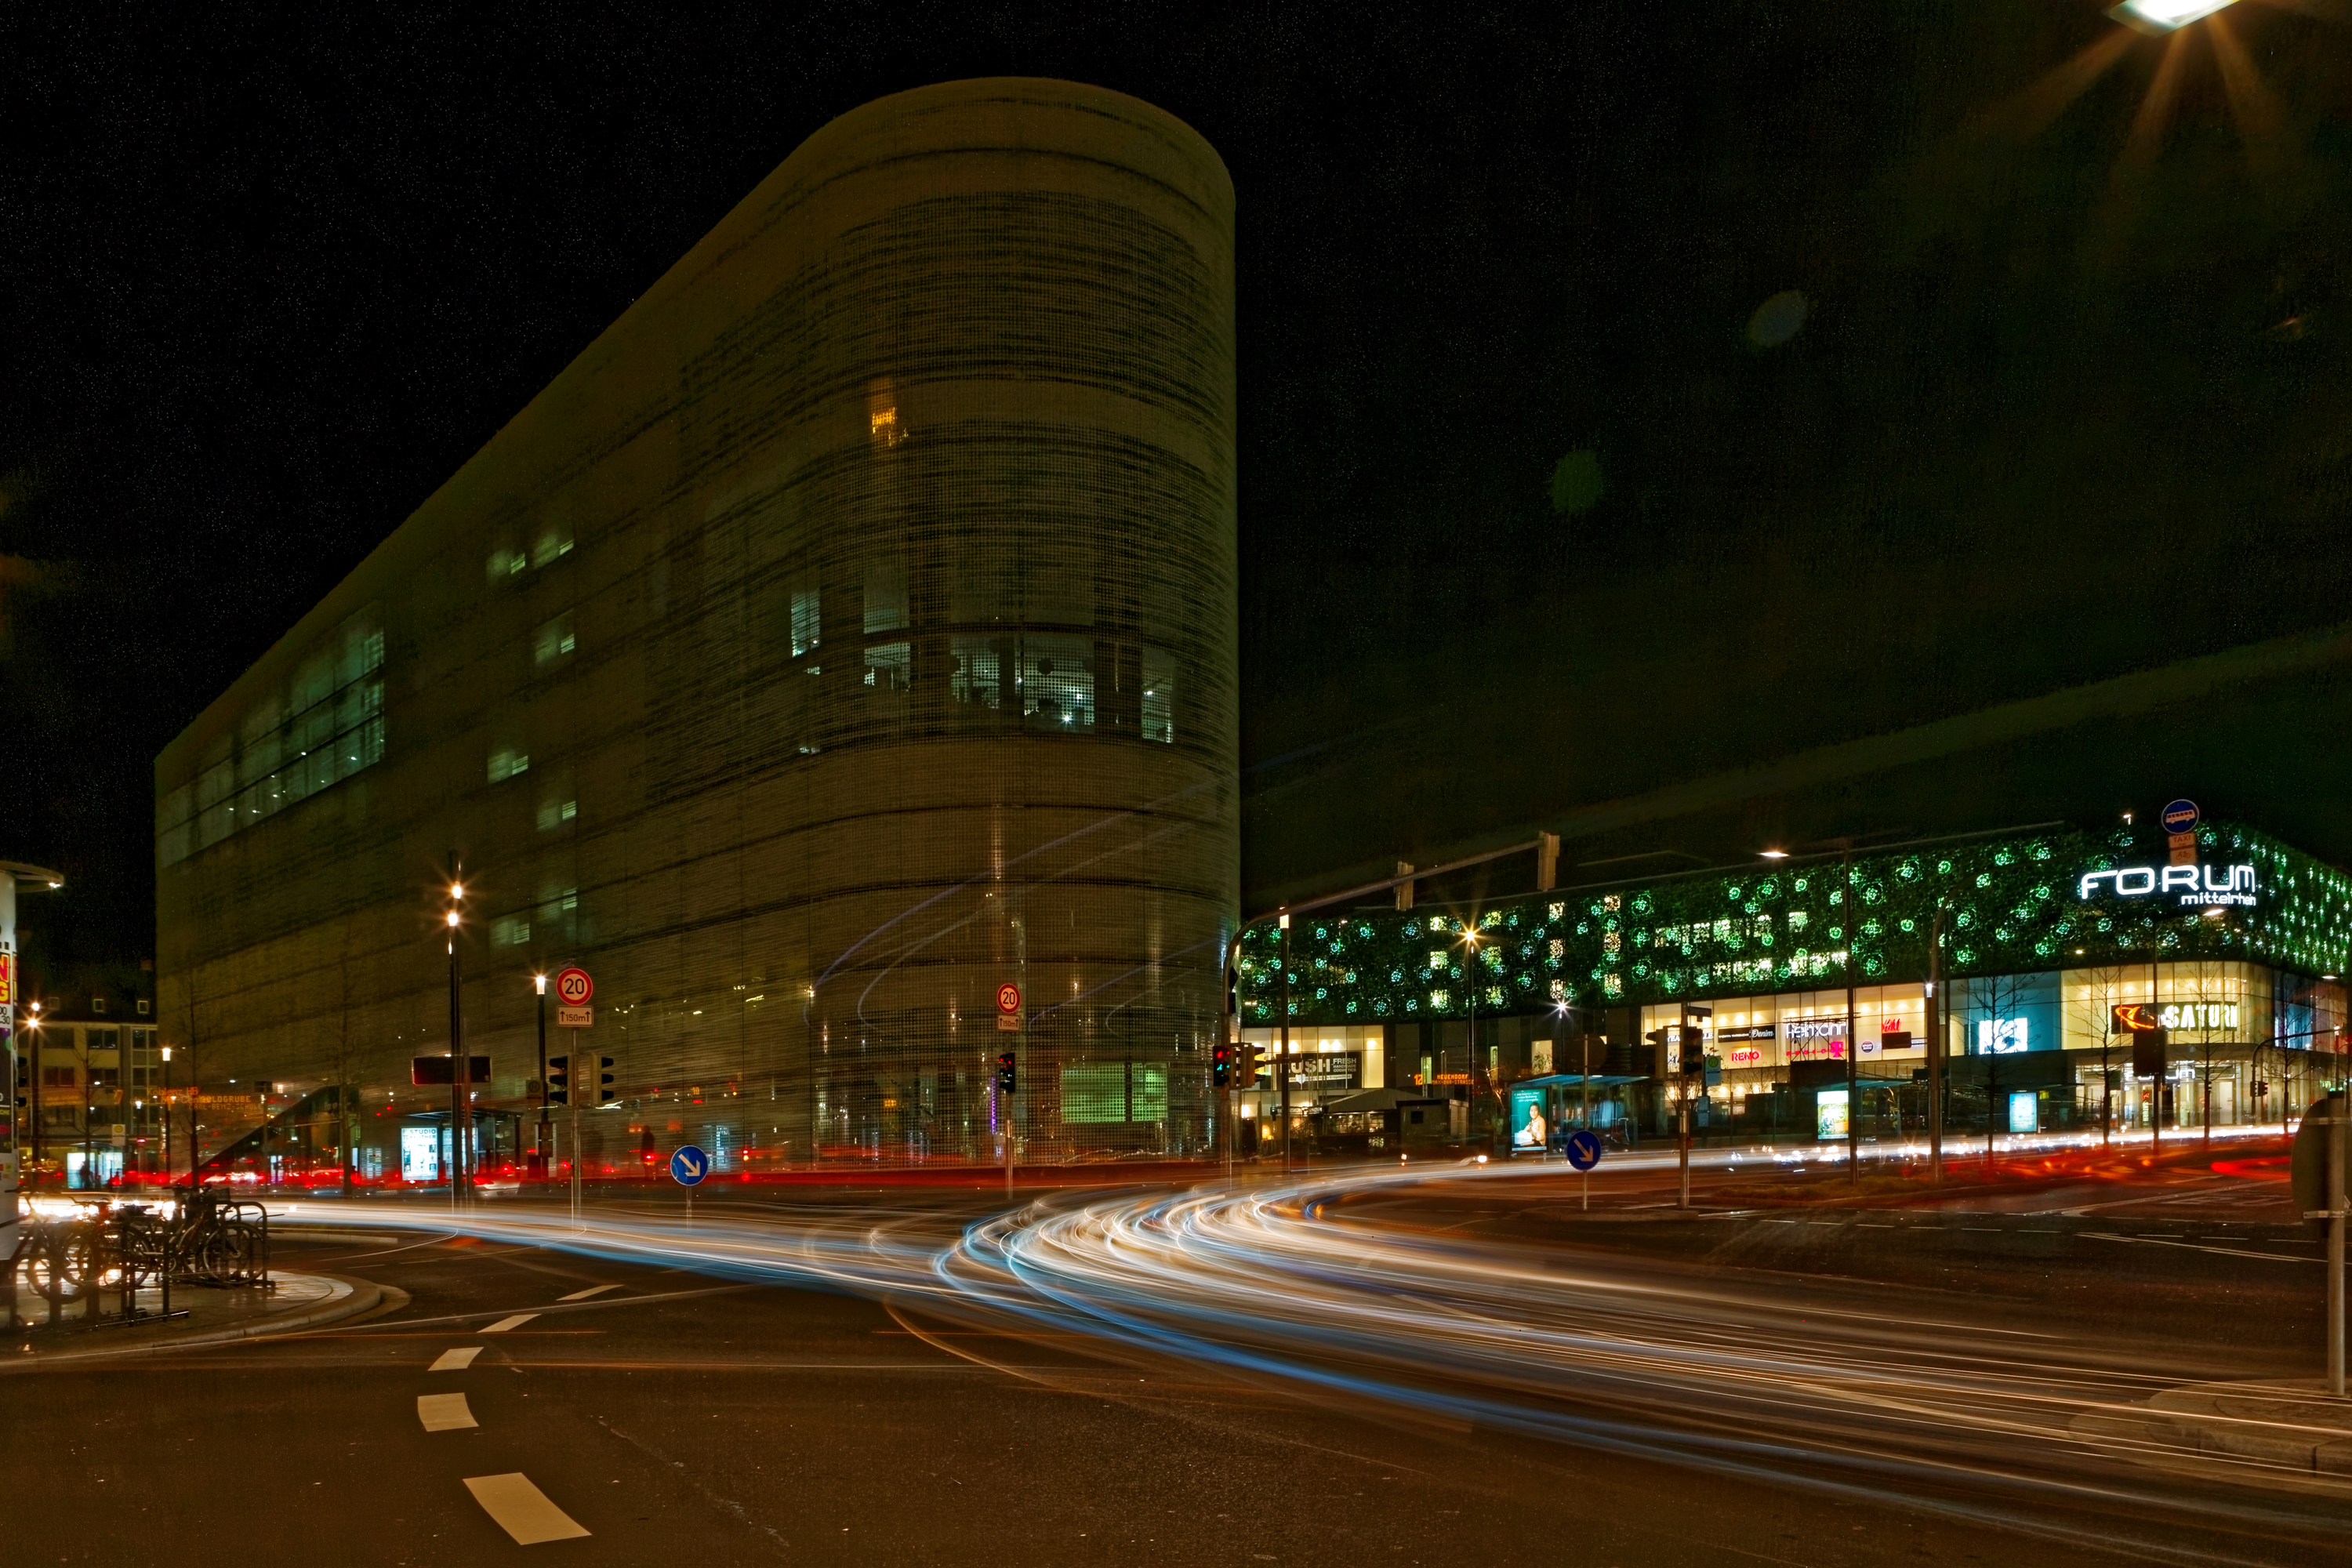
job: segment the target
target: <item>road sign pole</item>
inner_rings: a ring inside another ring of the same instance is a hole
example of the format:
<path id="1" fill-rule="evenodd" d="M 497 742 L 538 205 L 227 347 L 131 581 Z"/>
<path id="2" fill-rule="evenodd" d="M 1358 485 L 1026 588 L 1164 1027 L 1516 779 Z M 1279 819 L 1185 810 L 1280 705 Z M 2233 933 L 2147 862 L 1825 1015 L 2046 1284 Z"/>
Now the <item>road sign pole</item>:
<path id="1" fill-rule="evenodd" d="M 2329 1382 L 2331 1396 L 2342 1400 L 2346 1392 L 2346 1270 L 2347 1186 L 2347 1155 L 2352 1155 L 2352 1089 L 2336 1095 L 2329 1104 L 2328 1208 L 2327 1313 Z"/>
<path id="2" fill-rule="evenodd" d="M 582 1227 L 583 1191 L 583 1155 L 580 1130 L 579 1109 L 575 1090 L 570 1116 L 572 1155 L 571 1211 L 573 1228 L 576 1234 Z"/>

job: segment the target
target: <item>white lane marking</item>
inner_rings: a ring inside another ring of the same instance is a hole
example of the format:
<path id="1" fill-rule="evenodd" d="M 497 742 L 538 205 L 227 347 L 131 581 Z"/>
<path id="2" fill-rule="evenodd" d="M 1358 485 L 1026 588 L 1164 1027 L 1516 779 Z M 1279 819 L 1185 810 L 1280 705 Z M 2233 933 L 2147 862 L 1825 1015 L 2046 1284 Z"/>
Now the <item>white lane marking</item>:
<path id="1" fill-rule="evenodd" d="M 557 1299 L 562 1302 L 572 1302 L 586 1300 L 605 1292 L 621 1289 L 620 1284 L 605 1284 L 573 1292 Z"/>
<path id="2" fill-rule="evenodd" d="M 479 1425 L 471 1413 L 464 1393 L 452 1394 L 418 1395 L 416 1400 L 418 1418 L 427 1432 L 476 1427 Z"/>
<path id="3" fill-rule="evenodd" d="M 458 1371 L 467 1369 L 484 1348 L 477 1345 L 453 1348 L 444 1352 L 427 1370 L 431 1372 Z"/>
<path id="4" fill-rule="evenodd" d="M 465 1479 L 465 1485 L 492 1519 L 520 1545 L 553 1540 L 588 1536 L 592 1533 L 562 1512 L 521 1472 Z"/>
<path id="5" fill-rule="evenodd" d="M 481 1329 L 478 1332 L 487 1334 L 509 1331 L 531 1321 L 541 1314 L 534 1312 L 526 1312 L 509 1316 Z"/>
<path id="6" fill-rule="evenodd" d="M 2084 1232 L 2080 1234 L 2089 1239 L 2098 1239 L 2202 1251 L 2226 1257 L 2255 1258 L 2272 1261 L 2323 1261 L 2322 1259 L 2276 1254 L 2266 1254 L 2244 1250 L 2241 1248 L 2214 1247 L 2158 1237 L 2137 1237 L 2106 1233 Z"/>

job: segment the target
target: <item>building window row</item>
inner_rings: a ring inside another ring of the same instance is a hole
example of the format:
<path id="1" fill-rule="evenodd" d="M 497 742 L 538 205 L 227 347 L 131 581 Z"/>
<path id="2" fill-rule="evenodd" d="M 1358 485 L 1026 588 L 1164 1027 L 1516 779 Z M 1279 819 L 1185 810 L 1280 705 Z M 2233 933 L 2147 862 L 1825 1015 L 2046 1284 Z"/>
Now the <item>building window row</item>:
<path id="1" fill-rule="evenodd" d="M 157 805 L 158 863 L 172 866 L 382 761 L 384 752 L 383 682 L 384 638 L 371 612 L 346 621 L 326 645 L 300 664 L 289 686 L 257 701 L 244 715 L 234 735 L 222 735 L 195 780 L 163 794 Z"/>

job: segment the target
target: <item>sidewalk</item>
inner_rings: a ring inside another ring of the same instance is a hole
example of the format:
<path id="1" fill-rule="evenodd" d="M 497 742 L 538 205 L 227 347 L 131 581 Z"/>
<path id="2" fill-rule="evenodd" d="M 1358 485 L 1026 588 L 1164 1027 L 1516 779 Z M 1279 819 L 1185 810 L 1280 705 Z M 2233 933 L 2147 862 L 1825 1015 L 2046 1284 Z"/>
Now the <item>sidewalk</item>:
<path id="1" fill-rule="evenodd" d="M 59 1329 L 38 1325 L 16 1332 L 0 1358 L 0 1369 L 162 1354 L 318 1328 L 373 1311 L 384 1302 L 384 1291 L 376 1282 L 343 1276 L 271 1270 L 275 1289 L 174 1286 L 172 1303 L 173 1318 L 87 1327 L 71 1311 Z M 160 1306 L 160 1292 L 140 1291 L 138 1305 L 152 1312 Z M 110 1292 L 104 1300 L 109 1312 L 119 1309 L 119 1298 Z M 38 1297 L 22 1303 L 29 1312 L 42 1310 Z"/>
<path id="2" fill-rule="evenodd" d="M 2352 1481 L 2352 1400 L 2329 1397 L 2323 1381 L 2193 1384 L 2161 1392 L 2137 1406 L 2109 1407 L 2078 1415 L 2072 1425 L 2076 1432 L 2099 1438 L 2121 1439 L 2127 1457 L 2156 1465 L 2177 1464 L 2187 1459 L 2233 1461 L 2231 1473 L 2245 1479 L 2263 1479 L 2265 1468 L 2288 1472 L 2278 1479 L 2340 1483 Z"/>

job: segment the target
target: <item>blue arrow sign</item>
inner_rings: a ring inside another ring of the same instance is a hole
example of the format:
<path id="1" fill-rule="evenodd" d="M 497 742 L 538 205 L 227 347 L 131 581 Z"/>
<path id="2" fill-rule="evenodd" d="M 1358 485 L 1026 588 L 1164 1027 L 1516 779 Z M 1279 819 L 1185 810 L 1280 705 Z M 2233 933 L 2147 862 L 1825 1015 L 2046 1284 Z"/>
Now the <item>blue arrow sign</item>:
<path id="1" fill-rule="evenodd" d="M 670 1173 L 678 1184 L 689 1188 L 701 1183 L 709 1173 L 710 1162 L 708 1154 L 698 1147 L 690 1144 L 679 1147 L 670 1157 L 668 1166 Z"/>
<path id="2" fill-rule="evenodd" d="M 1578 1171 L 1589 1171 L 1600 1162 L 1603 1152 L 1601 1138 L 1591 1130 L 1580 1129 L 1570 1133 L 1565 1141 L 1565 1152 L 1570 1163 Z"/>

